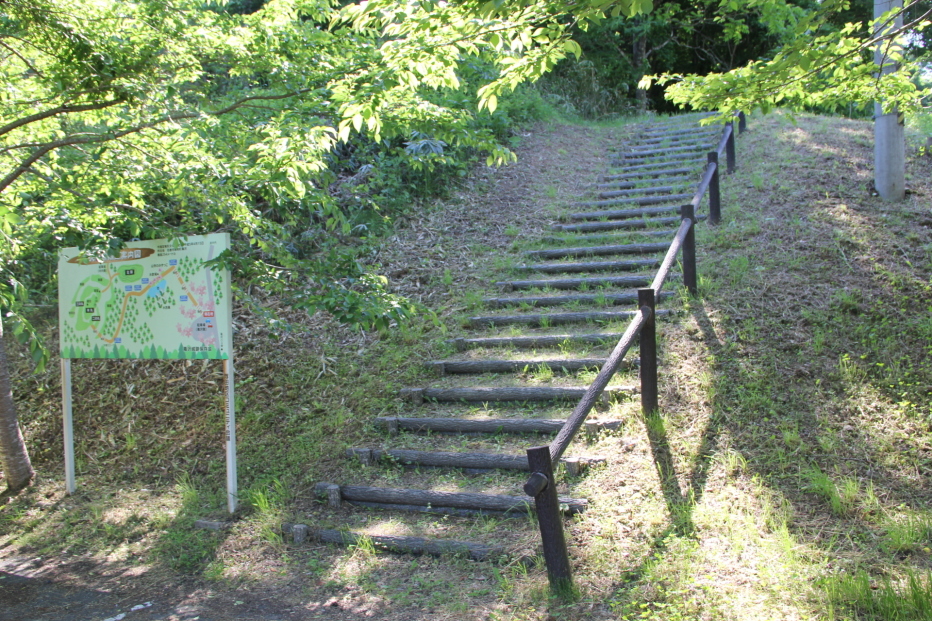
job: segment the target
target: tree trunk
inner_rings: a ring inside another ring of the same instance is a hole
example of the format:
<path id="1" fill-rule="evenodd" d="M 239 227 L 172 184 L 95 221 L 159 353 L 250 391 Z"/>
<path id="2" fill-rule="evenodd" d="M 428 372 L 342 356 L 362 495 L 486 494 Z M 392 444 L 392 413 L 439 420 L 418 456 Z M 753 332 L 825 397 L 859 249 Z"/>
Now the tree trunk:
<path id="1" fill-rule="evenodd" d="M 31 481 L 35 474 L 30 461 L 19 425 L 12 393 L 12 387 L 3 339 L 2 321 L 0 321 L 0 463 L 9 490 L 16 491 L 28 485 Z"/>
<path id="2" fill-rule="evenodd" d="M 645 32 L 639 32 L 635 37 L 633 45 L 633 53 L 632 57 L 635 70 L 638 77 L 638 83 L 647 71 L 646 65 L 647 55 L 647 38 Z M 646 89 L 636 87 L 635 96 L 637 108 L 641 113 L 647 111 L 648 105 L 648 94 Z"/>

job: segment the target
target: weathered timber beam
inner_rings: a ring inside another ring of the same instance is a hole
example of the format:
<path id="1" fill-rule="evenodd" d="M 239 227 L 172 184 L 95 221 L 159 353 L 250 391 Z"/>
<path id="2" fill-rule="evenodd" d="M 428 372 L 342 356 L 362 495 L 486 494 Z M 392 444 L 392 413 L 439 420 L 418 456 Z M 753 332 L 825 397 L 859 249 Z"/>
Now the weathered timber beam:
<path id="1" fill-rule="evenodd" d="M 585 201 L 573 203 L 573 207 L 592 207 L 618 205 L 626 204 L 647 205 L 652 205 L 664 203 L 671 203 L 692 198 L 692 193 L 680 193 L 653 197 L 624 198 L 589 201 Z"/>
<path id="2" fill-rule="evenodd" d="M 503 298 L 484 298 L 483 303 L 490 308 L 502 308 L 518 306 L 545 307 L 550 307 L 576 303 L 581 303 L 595 305 L 610 305 L 614 306 L 637 303 L 637 293 L 628 293 L 610 293 L 580 294 L 553 296 L 527 296 Z M 673 292 L 662 292 L 661 297 L 672 297 Z"/>
<path id="3" fill-rule="evenodd" d="M 608 276 L 602 277 L 555 279 L 501 281 L 494 284 L 509 292 L 518 289 L 540 288 L 567 289 L 577 289 L 581 286 L 599 287 L 604 286 L 629 287 L 645 287 L 650 281 L 650 277 L 644 276 Z"/>
<path id="4" fill-rule="evenodd" d="M 573 323 L 622 321 L 633 318 L 637 311 L 594 311 L 590 312 L 562 313 L 481 316 L 472 317 L 467 320 L 467 325 L 474 328 L 479 327 L 511 325 L 521 325 L 540 326 L 544 324 L 549 325 L 563 325 Z M 669 314 L 670 310 L 664 310 L 657 313 L 659 315 Z"/>
<path id="5" fill-rule="evenodd" d="M 347 448 L 347 456 L 356 458 L 364 465 L 372 465 L 383 460 L 387 460 L 405 465 L 450 468 L 487 470 L 494 469 L 528 471 L 528 460 L 526 454 L 515 454 L 439 451 L 422 451 L 402 449 Z M 606 463 L 604 458 L 574 458 L 573 465 L 583 468 L 593 465 Z"/>
<path id="6" fill-rule="evenodd" d="M 672 193 L 677 186 L 667 185 L 665 186 L 657 186 L 645 188 L 623 189 L 603 192 L 599 193 L 599 198 L 607 198 L 633 196 L 641 194 L 647 195 L 651 194 Z"/>
<path id="7" fill-rule="evenodd" d="M 592 358 L 587 359 L 558 359 L 536 360 L 455 360 L 433 361 L 425 363 L 426 366 L 441 374 L 471 374 L 519 372 L 525 369 L 536 369 L 544 365 L 555 372 L 563 372 L 572 373 L 587 369 L 599 369 L 604 359 Z"/>
<path id="8" fill-rule="evenodd" d="M 664 177 L 684 175 L 690 175 L 695 172 L 692 168 L 670 168 L 644 171 L 640 172 L 625 173 L 609 175 L 604 175 L 600 178 L 601 182 L 595 187 L 606 187 L 618 182 L 618 180 L 643 178 L 646 177 Z"/>
<path id="9" fill-rule="evenodd" d="M 670 244 L 666 243 L 650 243 L 646 244 L 629 244 L 564 248 L 560 249 L 551 249 L 525 252 L 525 256 L 543 259 L 553 259 L 565 257 L 602 256 L 621 254 L 636 254 L 666 251 Z"/>
<path id="10" fill-rule="evenodd" d="M 643 259 L 641 260 L 613 261 L 558 263 L 516 266 L 514 269 L 522 271 L 530 271 L 542 273 L 570 273 L 623 270 L 632 270 L 660 266 L 660 259 Z M 671 235 L 676 231 L 663 231 L 664 236 Z"/>
<path id="11" fill-rule="evenodd" d="M 453 388 L 405 388 L 399 391 L 399 397 L 421 404 L 426 401 L 453 402 L 463 401 L 468 402 L 538 401 L 554 401 L 579 400 L 586 391 L 584 387 L 565 387 L 523 386 L 521 387 L 475 387 Z M 609 399 L 611 395 L 635 392 L 635 387 L 627 386 L 625 387 L 613 387 L 606 389 L 605 400 Z"/>
<path id="12" fill-rule="evenodd" d="M 448 341 L 459 351 L 464 351 L 470 348 L 487 347 L 491 348 L 504 347 L 511 347 L 525 349 L 552 347 L 557 347 L 564 343 L 596 345 L 601 344 L 617 342 L 622 335 L 621 333 L 602 333 L 598 334 L 567 334 L 528 336 L 504 337 L 459 338 Z"/>
<path id="13" fill-rule="evenodd" d="M 358 545 L 363 541 L 370 543 L 377 549 L 396 553 L 437 556 L 460 555 L 478 561 L 495 561 L 508 557 L 505 547 L 486 545 L 454 540 L 431 540 L 419 537 L 359 534 L 348 531 L 312 528 L 305 525 L 297 525 L 286 523 L 281 526 L 284 533 L 292 536 L 297 544 L 297 532 L 303 532 L 302 541 L 307 538 L 319 542 L 344 546 Z"/>
<path id="14" fill-rule="evenodd" d="M 526 497 L 520 497 L 475 493 L 447 492 L 426 490 L 370 487 L 366 486 L 345 485 L 339 487 L 342 500 L 352 501 L 441 506 L 448 507 L 505 511 L 519 511 L 528 512 L 529 504 Z M 588 503 L 585 499 L 561 498 L 560 502 L 567 506 L 567 513 L 573 514 L 585 511 Z M 321 496 L 320 489 L 325 489 L 332 484 L 318 483 L 314 490 Z"/>
<path id="15" fill-rule="evenodd" d="M 632 218 L 665 214 L 679 210 L 679 205 L 669 205 L 669 206 L 628 209 L 618 210 L 604 210 L 592 212 L 580 212 L 568 214 L 566 217 L 571 220 L 577 221 L 584 220 L 598 220 L 603 219 L 618 220 Z M 693 195 L 686 194 L 684 195 L 674 195 L 678 198 L 689 198 Z M 607 204 L 611 204 L 611 201 L 603 201 Z"/>
<path id="16" fill-rule="evenodd" d="M 616 168 L 621 167 L 630 172 L 640 170 L 648 170 L 668 167 L 672 166 L 677 167 L 681 167 L 706 161 L 705 157 L 682 158 L 670 157 L 661 157 L 652 162 L 632 165 L 630 162 L 618 161 L 613 161 L 608 164 Z"/>
<path id="17" fill-rule="evenodd" d="M 613 189 L 616 188 L 627 188 L 630 184 L 626 182 L 616 182 L 614 183 L 597 184 L 597 188 L 612 188 L 612 189 L 598 193 L 598 198 L 609 198 L 613 196 L 623 196 L 623 194 L 617 194 L 621 191 L 628 192 L 629 195 L 636 193 L 636 189 L 632 190 Z M 674 183 L 677 185 L 665 186 L 671 190 L 680 187 L 693 180 L 693 175 L 679 175 L 665 178 L 664 181 L 670 183 Z"/>
<path id="18" fill-rule="evenodd" d="M 528 433 L 558 433 L 566 421 L 561 419 L 484 419 L 440 418 L 406 418 L 380 417 L 375 420 L 394 433 L 398 430 L 421 432 L 427 431 L 441 433 L 486 433 L 490 434 L 507 433 L 519 434 Z M 594 424 L 596 429 L 618 430 L 623 426 L 623 422 L 615 420 L 592 420 L 586 422 Z"/>

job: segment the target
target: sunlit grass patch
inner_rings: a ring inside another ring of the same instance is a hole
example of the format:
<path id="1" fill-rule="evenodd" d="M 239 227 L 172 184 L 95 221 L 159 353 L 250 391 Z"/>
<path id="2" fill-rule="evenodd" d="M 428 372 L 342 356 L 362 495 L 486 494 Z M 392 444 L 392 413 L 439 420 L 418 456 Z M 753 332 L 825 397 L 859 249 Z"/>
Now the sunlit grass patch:
<path id="1" fill-rule="evenodd" d="M 858 621 L 927 621 L 932 618 L 932 573 L 907 570 L 902 576 L 884 576 L 872 577 L 862 569 L 853 574 L 839 574 L 821 579 L 820 585 L 824 591 L 826 602 L 826 619 L 833 620 L 850 619 Z"/>

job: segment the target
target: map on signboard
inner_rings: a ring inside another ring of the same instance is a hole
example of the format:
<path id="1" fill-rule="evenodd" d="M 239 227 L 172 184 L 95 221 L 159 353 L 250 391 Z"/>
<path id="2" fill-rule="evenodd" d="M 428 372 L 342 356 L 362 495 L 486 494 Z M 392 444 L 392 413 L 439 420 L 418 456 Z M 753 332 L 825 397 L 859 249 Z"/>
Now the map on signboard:
<path id="1" fill-rule="evenodd" d="M 59 262 L 60 353 L 62 358 L 117 358 L 228 359 L 232 351 L 230 276 L 228 270 L 214 269 L 204 264 L 229 248 L 229 234 L 214 234 L 170 240 L 153 240 L 127 243 L 118 256 L 101 259 L 82 256 L 76 247 L 61 251 Z"/>

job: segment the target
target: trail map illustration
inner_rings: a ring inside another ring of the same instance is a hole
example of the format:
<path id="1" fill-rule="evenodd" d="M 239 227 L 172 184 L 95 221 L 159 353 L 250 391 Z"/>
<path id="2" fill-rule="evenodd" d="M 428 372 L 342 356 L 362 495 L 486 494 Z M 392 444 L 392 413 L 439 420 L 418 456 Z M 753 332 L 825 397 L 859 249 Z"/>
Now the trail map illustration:
<path id="1" fill-rule="evenodd" d="M 154 240 L 128 243 L 119 256 L 100 260 L 83 258 L 76 247 L 62 250 L 59 261 L 60 350 L 62 358 L 228 359 L 232 350 L 230 283 L 228 271 L 211 269 L 203 264 L 229 248 L 229 236 L 224 233 L 173 240 Z"/>

